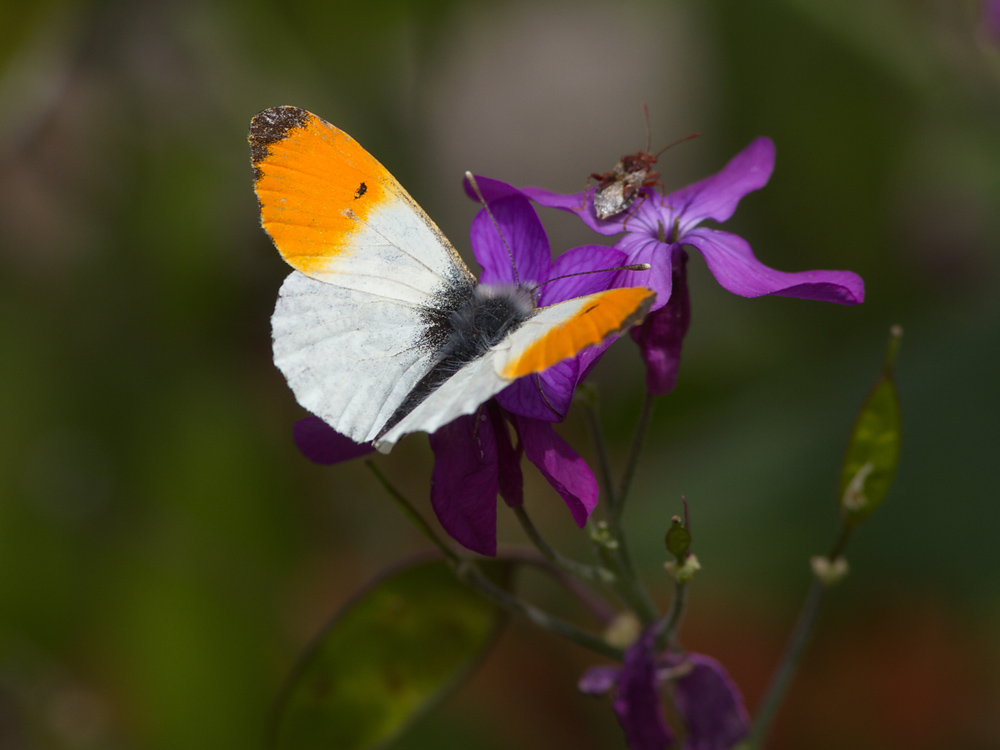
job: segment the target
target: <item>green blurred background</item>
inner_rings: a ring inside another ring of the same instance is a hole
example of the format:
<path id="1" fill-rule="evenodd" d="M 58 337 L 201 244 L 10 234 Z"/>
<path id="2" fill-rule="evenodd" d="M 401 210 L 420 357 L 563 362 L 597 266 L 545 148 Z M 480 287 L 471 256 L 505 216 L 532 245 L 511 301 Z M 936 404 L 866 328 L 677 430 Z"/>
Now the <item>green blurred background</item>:
<path id="1" fill-rule="evenodd" d="M 865 277 L 868 299 L 856 309 L 785 298 L 746 300 L 722 292 L 698 256 L 690 264 L 693 316 L 678 389 L 659 404 L 627 522 L 637 557 L 659 601 L 669 600 L 661 535 L 684 494 L 691 503 L 695 548 L 702 563 L 682 632 L 686 645 L 722 659 L 755 706 L 808 583 L 808 556 L 826 551 L 835 536 L 838 464 L 853 417 L 878 369 L 889 325 L 906 329 L 897 371 L 904 419 L 903 454 L 895 488 L 848 550 L 853 573 L 832 595 L 772 744 L 784 748 L 1000 748 L 1000 469 L 1000 346 L 1000 41 L 986 35 L 972 0 L 680 0 L 676 2 L 483 2 L 452 0 L 377 2 L 109 2 L 0 3 L 0 745 L 4 749 L 257 748 L 267 708 L 296 653 L 332 612 L 381 567 L 425 546 L 361 465 L 319 468 L 299 457 L 289 436 L 301 412 L 270 360 L 269 315 L 286 268 L 259 227 L 245 135 L 252 114 L 279 103 L 306 107 L 352 134 L 396 175 L 464 253 L 474 206 L 459 189 L 463 170 L 570 192 L 646 142 L 641 104 L 649 104 L 653 149 L 696 130 L 703 136 L 665 153 L 659 164 L 668 190 L 712 173 L 758 134 L 775 139 L 778 163 L 770 185 L 745 199 L 727 228 L 746 236 L 763 262 L 785 271 L 848 268 Z M 608 705 L 574 693 L 590 655 L 516 622 L 470 683 L 419 723 L 401 748 L 623 748 Z M 619 467 L 641 397 L 642 373 L 632 344 L 623 341 L 594 373 Z M 531 468 L 527 475 L 531 513 L 557 546 L 584 555 L 587 546 L 558 499 Z M 431 458 L 425 436 L 412 436 L 379 464 L 425 510 Z M 544 213 L 556 249 L 596 241 L 570 217 Z M 579 616 L 558 592 L 529 579 L 530 594 L 565 616 Z M 561 432 L 589 456 L 582 422 L 574 415 Z M 501 541 L 525 541 L 501 507 Z"/>

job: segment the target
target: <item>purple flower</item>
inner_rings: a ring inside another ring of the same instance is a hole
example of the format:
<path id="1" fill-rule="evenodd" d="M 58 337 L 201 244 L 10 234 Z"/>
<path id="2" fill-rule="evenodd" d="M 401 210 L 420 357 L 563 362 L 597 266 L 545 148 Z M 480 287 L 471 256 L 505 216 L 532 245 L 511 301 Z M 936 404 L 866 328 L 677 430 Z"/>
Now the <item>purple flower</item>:
<path id="1" fill-rule="evenodd" d="M 597 218 L 593 204 L 594 190 L 567 195 L 530 187 L 519 190 L 497 180 L 478 180 L 487 200 L 510 194 L 520 194 L 544 206 L 570 211 L 596 232 L 607 235 L 623 234 L 613 246 L 625 254 L 625 264 L 649 263 L 649 271 L 620 271 L 612 286 L 644 286 L 658 293 L 652 312 L 633 337 L 640 345 L 647 367 L 647 388 L 656 395 L 673 389 L 683 336 L 689 323 L 684 247 L 691 246 L 700 252 L 717 281 L 727 290 L 745 297 L 772 295 L 806 298 L 846 304 L 860 304 L 864 295 L 863 281 L 856 274 L 845 271 L 812 271 L 788 273 L 769 268 L 756 259 L 749 244 L 737 235 L 700 225 L 707 219 L 722 223 L 731 217 L 743 196 L 766 185 L 774 166 L 774 145 L 768 138 L 755 139 L 717 174 L 666 196 L 647 186 L 631 208 L 605 220 Z"/>
<path id="2" fill-rule="evenodd" d="M 464 546 L 483 555 L 496 554 L 496 503 L 498 495 L 514 508 L 523 502 L 520 462 L 522 454 L 532 462 L 565 501 L 575 522 L 582 528 L 596 504 L 599 486 L 585 461 L 554 432 L 551 422 L 563 420 L 575 389 L 611 341 L 593 347 L 538 374 L 519 379 L 471 414 L 459 418 L 435 432 L 429 440 L 435 456 L 430 499 L 443 529 Z M 482 268 L 481 285 L 520 284 L 537 290 L 534 298 L 540 307 L 611 288 L 618 273 L 612 272 L 557 278 L 568 274 L 618 267 L 624 262 L 624 252 L 598 245 L 574 248 L 552 262 L 547 237 L 534 209 L 524 197 L 512 193 L 490 202 L 490 209 L 500 229 L 500 234 L 484 210 L 473 221 L 470 244 Z M 368 453 L 370 446 L 360 446 L 338 434 L 316 417 L 302 419 L 295 428 L 295 441 L 306 457 L 321 463 L 333 463 Z"/>
<path id="3" fill-rule="evenodd" d="M 697 654 L 672 654 L 658 658 L 655 649 L 655 625 L 646 629 L 626 652 L 621 668 L 603 666 L 593 667 L 585 672 L 577 685 L 582 692 L 594 695 L 615 691 L 612 706 L 624 731 L 630 750 L 662 750 L 673 743 L 674 736 L 664 719 L 658 686 L 665 681 L 672 681 L 674 705 L 687 730 L 682 750 L 728 750 L 748 735 L 749 719 L 738 689 L 720 664 L 712 658 Z"/>
<path id="4" fill-rule="evenodd" d="M 984 0 L 981 9 L 981 26 L 988 41 L 994 44 L 1000 43 L 1000 0 Z"/>

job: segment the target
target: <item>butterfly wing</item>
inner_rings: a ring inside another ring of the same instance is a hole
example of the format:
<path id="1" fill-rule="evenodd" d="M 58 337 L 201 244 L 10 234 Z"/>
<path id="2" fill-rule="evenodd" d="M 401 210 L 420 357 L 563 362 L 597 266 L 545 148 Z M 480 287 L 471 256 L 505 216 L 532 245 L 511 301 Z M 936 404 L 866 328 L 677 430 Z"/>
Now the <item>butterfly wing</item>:
<path id="1" fill-rule="evenodd" d="M 431 368 L 436 352 L 434 311 L 445 301 L 470 293 L 476 281 L 446 238 L 390 173 L 347 134 L 303 109 L 276 106 L 253 117 L 249 137 L 255 184 L 263 226 L 286 261 L 296 269 L 283 284 L 272 320 L 275 361 L 301 405 L 356 442 L 371 441 L 408 392 Z"/>
<path id="2" fill-rule="evenodd" d="M 639 287 L 613 289 L 561 302 L 538 310 L 502 341 L 480 357 L 466 365 L 425 398 L 407 415 L 375 439 L 375 447 L 386 453 L 404 434 L 416 431 L 432 432 L 460 416 L 473 413 L 480 405 L 518 378 L 542 371 L 588 347 L 619 333 L 642 320 L 655 299 L 655 292 Z"/>

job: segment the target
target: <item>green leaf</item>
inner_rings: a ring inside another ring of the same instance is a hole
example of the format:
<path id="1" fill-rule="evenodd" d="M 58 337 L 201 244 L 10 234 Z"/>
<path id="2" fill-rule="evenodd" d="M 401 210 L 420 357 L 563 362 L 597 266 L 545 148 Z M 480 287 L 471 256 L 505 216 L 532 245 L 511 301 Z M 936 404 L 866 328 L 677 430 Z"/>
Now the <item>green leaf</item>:
<path id="1" fill-rule="evenodd" d="M 299 661 L 286 683 L 276 705 L 270 747 L 291 750 L 351 750 L 381 746 L 399 733 L 413 719 L 435 704 L 449 688 L 465 677 L 492 642 L 503 617 L 492 603 L 457 579 L 449 565 L 441 559 L 410 564 L 376 580 L 336 615 Z M 505 585 L 511 566 L 489 562 L 485 571 Z"/>
<path id="2" fill-rule="evenodd" d="M 852 527 L 866 519 L 882 502 L 891 484 L 898 462 L 900 447 L 900 409 L 892 372 L 902 330 L 894 327 L 890 338 L 883 370 L 857 417 L 848 445 L 842 467 L 839 486 L 840 508 L 846 523 Z"/>

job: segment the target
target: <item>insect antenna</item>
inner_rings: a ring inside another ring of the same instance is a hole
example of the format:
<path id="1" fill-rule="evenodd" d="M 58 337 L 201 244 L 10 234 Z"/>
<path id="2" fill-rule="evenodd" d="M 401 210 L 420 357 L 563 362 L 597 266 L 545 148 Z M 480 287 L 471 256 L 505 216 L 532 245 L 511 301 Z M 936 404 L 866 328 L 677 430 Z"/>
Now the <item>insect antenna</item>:
<path id="1" fill-rule="evenodd" d="M 488 215 L 498 233 L 510 259 L 516 284 L 519 288 L 521 286 L 518 273 L 512 252 L 499 226 L 482 193 L 474 176 L 470 171 L 466 171 L 465 176 Z"/>
<path id="2" fill-rule="evenodd" d="M 680 143 L 700 136 L 700 133 L 694 133 L 674 141 L 663 148 L 654 155 L 654 156 L 658 158 L 660 154 L 661 154 L 670 148 Z"/>

